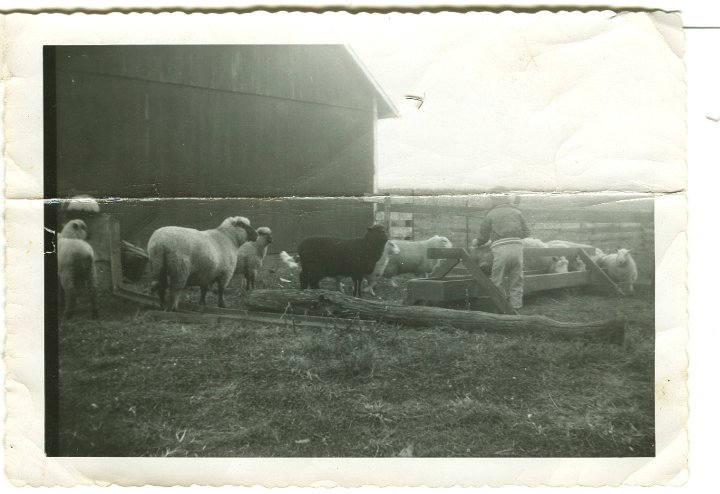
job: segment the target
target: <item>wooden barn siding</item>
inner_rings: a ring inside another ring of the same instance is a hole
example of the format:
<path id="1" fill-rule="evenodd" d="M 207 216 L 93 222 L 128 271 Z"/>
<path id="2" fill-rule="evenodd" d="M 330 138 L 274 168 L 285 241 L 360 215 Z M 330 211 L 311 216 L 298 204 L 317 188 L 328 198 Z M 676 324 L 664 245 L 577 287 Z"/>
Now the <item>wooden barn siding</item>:
<path id="1" fill-rule="evenodd" d="M 365 92 L 363 100 L 372 107 L 367 111 L 341 106 L 351 101 L 319 103 L 233 92 L 212 88 L 72 70 L 72 65 L 57 72 L 58 193 L 62 196 L 78 190 L 104 197 L 196 197 L 318 195 L 361 195 L 372 191 L 374 178 L 374 155 L 372 93 Z M 333 80 L 334 72 L 327 74 L 312 67 L 291 77 L 275 77 L 281 79 L 315 80 L 325 77 L 319 87 L 346 85 L 343 92 L 359 94 L 364 90 L 343 79 Z M 142 58 L 135 65 L 126 60 L 124 64 L 106 62 L 120 73 L 143 67 Z M 258 84 L 265 77 L 274 78 L 259 69 L 248 84 Z M 268 65 L 258 56 L 246 62 L 260 64 L 266 71 Z M 291 97 L 306 97 L 304 90 L 288 90 Z M 188 73 L 177 71 L 179 77 L 191 77 L 199 69 L 189 65 L 193 70 Z M 331 98 L 335 93 L 327 91 L 315 95 Z M 308 55 L 309 65 L 322 63 Z M 311 78 L 306 71 L 316 72 Z"/>
<path id="2" fill-rule="evenodd" d="M 372 89 L 369 82 L 360 78 L 355 64 L 342 45 L 140 45 L 134 46 L 102 45 L 96 46 L 60 46 L 56 48 L 58 69 L 71 72 L 85 72 L 238 93 L 243 93 L 335 105 L 371 112 L 373 107 Z"/>
<path id="3" fill-rule="evenodd" d="M 188 227 L 201 230 L 215 228 L 228 216 L 247 216 L 254 227 L 267 226 L 272 229 L 274 241 L 269 250 L 271 254 L 283 251 L 294 252 L 299 241 L 308 236 L 321 235 L 356 237 L 364 235 L 366 228 L 373 223 L 373 205 L 358 200 L 342 199 L 283 199 L 271 200 L 237 199 L 208 200 L 192 199 L 168 199 L 149 201 L 119 201 L 102 204 L 102 210 L 119 219 L 122 239 L 144 248 L 153 231 L 160 227 L 171 225 Z"/>

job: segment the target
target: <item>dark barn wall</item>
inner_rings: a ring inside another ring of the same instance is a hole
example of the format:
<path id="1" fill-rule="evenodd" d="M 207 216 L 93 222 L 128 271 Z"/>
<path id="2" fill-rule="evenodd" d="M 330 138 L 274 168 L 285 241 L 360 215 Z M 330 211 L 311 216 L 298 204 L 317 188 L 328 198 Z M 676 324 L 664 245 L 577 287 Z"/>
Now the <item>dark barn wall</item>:
<path id="1" fill-rule="evenodd" d="M 201 230 L 215 228 L 228 216 L 247 216 L 254 227 L 269 226 L 273 232 L 274 241 L 269 250 L 270 254 L 282 251 L 294 252 L 300 240 L 310 235 L 329 235 L 345 237 L 356 237 L 364 235 L 365 229 L 373 223 L 373 205 L 358 199 L 160 199 L 156 200 L 130 200 L 101 203 L 102 212 L 109 213 L 119 220 L 123 239 L 145 249 L 150 236 L 155 229 L 168 225 L 183 226 Z"/>
<path id="2" fill-rule="evenodd" d="M 279 46 L 244 45 L 240 46 L 127 46 L 57 47 L 57 152 L 58 192 L 61 197 L 81 190 L 102 197 L 199 197 L 317 195 L 360 195 L 373 191 L 374 163 L 374 91 L 342 46 L 283 45 Z"/>

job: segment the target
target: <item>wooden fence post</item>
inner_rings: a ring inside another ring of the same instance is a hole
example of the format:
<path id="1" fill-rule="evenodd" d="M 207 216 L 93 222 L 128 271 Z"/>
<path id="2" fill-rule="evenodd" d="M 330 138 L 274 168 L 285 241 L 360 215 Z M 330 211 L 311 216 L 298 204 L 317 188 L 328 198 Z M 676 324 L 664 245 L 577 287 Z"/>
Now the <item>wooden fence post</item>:
<path id="1" fill-rule="evenodd" d="M 391 223 L 390 218 L 391 212 L 391 204 L 392 198 L 388 194 L 384 199 L 384 221 L 386 230 L 389 237 L 390 237 L 390 229 Z"/>

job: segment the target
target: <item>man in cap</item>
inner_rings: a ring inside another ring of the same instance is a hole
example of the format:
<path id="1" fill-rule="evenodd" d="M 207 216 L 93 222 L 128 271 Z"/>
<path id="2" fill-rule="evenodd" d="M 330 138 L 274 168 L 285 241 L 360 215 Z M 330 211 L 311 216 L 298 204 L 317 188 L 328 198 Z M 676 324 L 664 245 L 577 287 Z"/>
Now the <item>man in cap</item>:
<path id="1" fill-rule="evenodd" d="M 522 214 L 516 206 L 519 201 L 519 197 L 509 194 L 492 196 L 493 206 L 483 219 L 480 230 L 480 235 L 477 241 L 479 246 L 490 241 L 493 254 L 493 261 L 491 277 L 494 284 L 508 297 L 510 305 L 516 310 L 522 307 L 523 289 L 523 248 L 521 239 L 529 237 L 529 231 Z M 504 282 L 506 275 L 508 279 L 508 293 L 505 293 Z"/>

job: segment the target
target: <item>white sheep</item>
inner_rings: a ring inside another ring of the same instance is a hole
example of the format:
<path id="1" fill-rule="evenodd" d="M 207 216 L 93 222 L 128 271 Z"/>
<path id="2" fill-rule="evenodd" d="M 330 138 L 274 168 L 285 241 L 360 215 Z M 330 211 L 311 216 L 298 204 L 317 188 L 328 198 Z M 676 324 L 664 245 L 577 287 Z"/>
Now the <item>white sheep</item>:
<path id="1" fill-rule="evenodd" d="M 153 233 L 148 244 L 148 253 L 154 281 L 154 290 L 158 291 L 161 307 L 173 312 L 178 309 L 180 291 L 187 286 L 200 286 L 200 304 L 204 305 L 207 290 L 213 283 L 218 282 L 218 307 L 224 307 L 224 291 L 234 274 L 237 262 L 239 248 L 247 241 L 257 241 L 257 233 L 250 225 L 250 221 L 244 217 L 239 216 L 226 218 L 218 228 L 203 231 L 175 226 L 162 227 Z M 169 287 L 170 299 L 165 307 L 165 292 Z"/>
<path id="2" fill-rule="evenodd" d="M 282 262 L 286 264 L 291 270 L 296 270 L 301 268 L 295 257 L 291 256 L 285 251 L 281 251 L 279 255 Z"/>
<path id="3" fill-rule="evenodd" d="M 440 260 L 427 258 L 427 250 L 430 248 L 451 248 L 452 244 L 448 238 L 436 235 L 428 239 L 419 241 L 394 240 L 399 249 L 399 253 L 390 255 L 387 264 L 383 273 L 383 277 L 390 278 L 392 286 L 398 286 L 392 278 L 400 274 L 411 273 L 419 275 L 425 275 L 431 273 Z"/>
<path id="4" fill-rule="evenodd" d="M 239 249 L 236 270 L 237 273 L 241 273 L 245 279 L 245 287 L 247 291 L 254 289 L 257 275 L 262 266 L 267 253 L 268 247 L 273 241 L 271 229 L 267 227 L 259 227 L 257 230 L 257 240 L 244 243 Z"/>
<path id="5" fill-rule="evenodd" d="M 605 255 L 598 260 L 598 265 L 603 268 L 607 268 L 608 276 L 617 283 L 627 284 L 630 293 L 634 293 L 634 285 L 637 281 L 638 273 L 636 264 L 628 249 L 618 249 L 617 253 Z"/>
<path id="6" fill-rule="evenodd" d="M 549 245 L 539 239 L 531 237 L 527 237 L 527 238 L 520 239 L 524 248 L 547 248 Z"/>
<path id="7" fill-rule="evenodd" d="M 385 271 L 391 255 L 396 255 L 400 253 L 400 249 L 396 242 L 392 240 L 388 240 L 385 245 L 382 255 L 375 265 L 375 267 L 372 273 L 366 277 L 367 282 L 367 286 L 363 288 L 363 291 L 368 292 L 375 297 L 374 287 Z"/>
<path id="8" fill-rule="evenodd" d="M 83 220 L 75 219 L 67 223 L 59 235 L 57 248 L 58 256 L 58 272 L 61 300 L 61 306 L 64 306 L 64 317 L 67 318 L 73 315 L 75 308 L 78 291 L 84 287 L 89 293 L 93 318 L 98 318 L 97 299 L 97 277 L 95 263 L 94 250 L 86 240 L 87 236 L 87 228 Z"/>

